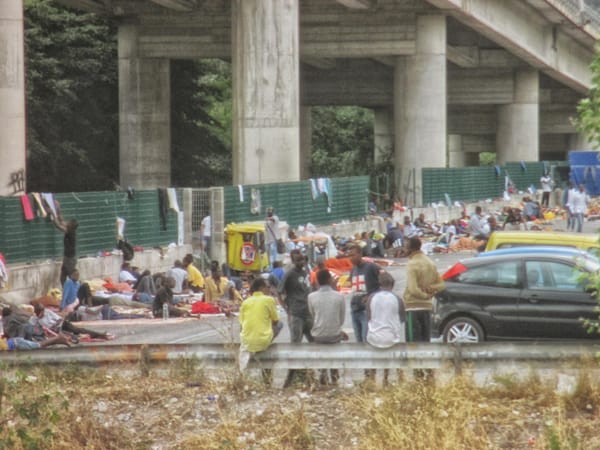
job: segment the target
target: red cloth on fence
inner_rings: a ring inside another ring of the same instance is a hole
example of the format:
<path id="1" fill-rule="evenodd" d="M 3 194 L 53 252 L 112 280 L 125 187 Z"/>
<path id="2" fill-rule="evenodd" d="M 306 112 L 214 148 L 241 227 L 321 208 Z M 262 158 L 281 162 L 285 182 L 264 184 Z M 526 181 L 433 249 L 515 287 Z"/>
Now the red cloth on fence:
<path id="1" fill-rule="evenodd" d="M 20 198 L 21 202 L 25 219 L 26 220 L 33 220 L 35 216 L 34 215 L 30 200 L 27 194 L 24 194 L 20 196 Z"/>

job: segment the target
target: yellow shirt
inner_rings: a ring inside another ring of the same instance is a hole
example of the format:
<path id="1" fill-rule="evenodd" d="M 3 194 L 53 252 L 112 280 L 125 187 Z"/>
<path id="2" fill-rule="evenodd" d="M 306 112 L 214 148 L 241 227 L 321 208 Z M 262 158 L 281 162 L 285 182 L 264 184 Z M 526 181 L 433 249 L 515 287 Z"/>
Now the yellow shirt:
<path id="1" fill-rule="evenodd" d="M 265 350 L 271 343 L 273 339 L 272 323 L 279 319 L 276 306 L 275 299 L 260 292 L 255 292 L 242 303 L 239 314 L 239 319 L 242 329 L 240 337 L 243 344 L 249 352 L 254 353 Z"/>
<path id="2" fill-rule="evenodd" d="M 204 278 L 201 273 L 194 265 L 190 263 L 186 268 L 188 275 L 188 281 L 190 285 L 200 288 L 205 288 L 205 283 Z"/>
<path id="3" fill-rule="evenodd" d="M 205 294 L 204 299 L 208 302 L 216 302 L 222 299 L 228 300 L 233 300 L 241 302 L 242 298 L 238 291 L 234 287 L 234 298 L 230 299 L 229 294 L 229 289 L 235 285 L 225 277 L 221 277 L 217 283 L 212 276 L 205 279 Z"/>

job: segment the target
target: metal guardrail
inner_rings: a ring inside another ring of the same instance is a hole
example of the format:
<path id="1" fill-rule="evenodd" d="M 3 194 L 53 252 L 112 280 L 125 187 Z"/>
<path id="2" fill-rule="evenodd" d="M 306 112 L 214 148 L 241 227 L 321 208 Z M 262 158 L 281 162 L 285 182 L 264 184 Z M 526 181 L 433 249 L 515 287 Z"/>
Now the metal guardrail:
<path id="1" fill-rule="evenodd" d="M 400 344 L 388 349 L 377 349 L 360 343 L 344 343 L 336 345 L 301 344 L 275 344 L 265 351 L 257 354 L 250 361 L 249 368 L 299 369 L 304 368 L 318 369 L 325 368 L 359 369 L 372 368 L 438 369 L 451 366 L 458 374 L 464 367 L 485 368 L 518 365 L 534 366 L 538 368 L 559 368 L 569 363 L 577 364 L 583 359 L 595 360 L 600 354 L 600 344 L 576 343 L 487 343 L 460 345 L 453 345 L 437 343 L 414 343 Z M 235 367 L 238 345 L 208 344 L 144 344 L 140 345 L 106 345 L 65 348 L 50 348 L 36 351 L 6 352 L 0 354 L 0 365 L 61 365 L 69 363 L 87 365 L 100 365 L 118 363 L 158 363 L 195 358 L 206 368 Z"/>

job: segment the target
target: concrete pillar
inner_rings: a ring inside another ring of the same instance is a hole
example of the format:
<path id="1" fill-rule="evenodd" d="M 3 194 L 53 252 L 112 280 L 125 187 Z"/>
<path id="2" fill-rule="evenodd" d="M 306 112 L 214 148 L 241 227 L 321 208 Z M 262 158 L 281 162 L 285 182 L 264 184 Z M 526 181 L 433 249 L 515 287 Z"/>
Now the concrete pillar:
<path id="1" fill-rule="evenodd" d="M 306 179 L 310 178 L 310 171 L 312 148 L 312 128 L 311 107 L 303 106 L 300 109 L 300 179 Z"/>
<path id="2" fill-rule="evenodd" d="M 24 44 L 23 4 L 21 0 L 0 1 L 0 196 L 6 196 L 25 193 L 26 189 L 26 135 L 25 110 Z"/>
<path id="3" fill-rule="evenodd" d="M 385 162 L 384 156 L 392 154 L 394 147 L 394 131 L 393 114 L 391 110 L 387 108 L 376 108 L 374 111 L 374 160 L 375 164 L 381 164 Z"/>
<path id="4" fill-rule="evenodd" d="M 233 184 L 242 184 L 299 181 L 301 172 L 300 152 L 299 87 L 300 68 L 299 55 L 299 0 L 232 0 L 233 113 Z"/>
<path id="5" fill-rule="evenodd" d="M 422 184 L 421 169 L 428 167 L 446 167 L 446 127 L 447 109 L 446 100 L 447 96 L 446 57 L 446 18 L 442 15 L 427 15 L 417 17 L 416 50 L 415 55 L 397 59 L 394 75 L 395 166 L 396 174 L 400 184 L 399 188 L 403 199 L 411 206 L 422 205 Z"/>
<path id="6" fill-rule="evenodd" d="M 498 122 L 496 139 L 497 155 L 497 164 L 503 164 L 507 162 L 524 161 L 537 161 L 539 156 L 539 73 L 536 69 L 520 69 L 515 72 L 514 83 L 514 100 L 512 104 L 498 106 Z"/>
<path id="7" fill-rule="evenodd" d="M 448 167 L 452 168 L 456 168 L 465 167 L 465 158 L 466 154 L 462 149 L 462 135 L 451 134 L 447 136 L 448 154 Z"/>
<path id="8" fill-rule="evenodd" d="M 119 123 L 120 157 L 120 183 L 123 188 L 131 186 L 137 189 L 165 187 L 170 185 L 171 161 L 170 155 L 171 143 L 170 116 L 170 63 L 168 59 L 140 58 L 138 51 L 138 27 L 134 25 L 124 25 L 119 27 L 118 38 L 119 80 Z"/>

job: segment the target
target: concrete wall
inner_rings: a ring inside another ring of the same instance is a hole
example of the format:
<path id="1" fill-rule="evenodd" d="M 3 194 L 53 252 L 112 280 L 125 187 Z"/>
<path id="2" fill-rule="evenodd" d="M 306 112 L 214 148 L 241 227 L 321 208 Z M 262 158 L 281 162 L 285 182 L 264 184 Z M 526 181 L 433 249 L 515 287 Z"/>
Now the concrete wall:
<path id="1" fill-rule="evenodd" d="M 27 303 L 33 299 L 45 295 L 49 289 L 59 287 L 59 279 L 61 260 L 54 261 L 48 260 L 37 264 L 17 265 L 9 266 L 9 283 L 8 287 L 0 291 L 0 302 L 5 302 L 19 304 Z M 191 245 L 183 245 L 175 247 L 166 247 L 162 252 L 157 249 L 150 249 L 135 253 L 132 265 L 149 270 L 154 273 L 164 271 L 171 267 L 176 259 L 182 259 L 186 253 L 192 253 Z M 123 257 L 119 254 L 101 257 L 86 257 L 78 260 L 78 266 L 81 276 L 81 280 L 88 280 L 94 278 L 103 278 L 110 276 L 113 280 L 117 281 Z"/>

